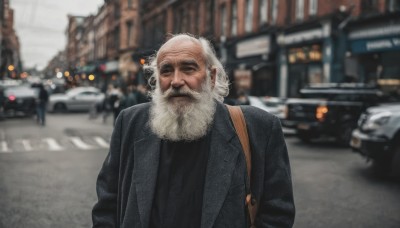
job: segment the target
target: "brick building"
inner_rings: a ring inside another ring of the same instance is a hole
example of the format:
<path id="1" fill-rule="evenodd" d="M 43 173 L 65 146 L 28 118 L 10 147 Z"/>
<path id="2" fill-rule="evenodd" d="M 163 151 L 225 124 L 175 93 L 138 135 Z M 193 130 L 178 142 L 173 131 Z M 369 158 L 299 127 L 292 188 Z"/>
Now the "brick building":
<path id="1" fill-rule="evenodd" d="M 399 35 L 399 0 L 343 0 L 333 1 L 311 0 L 106 0 L 104 4 L 91 19 L 70 19 L 68 34 L 67 57 L 71 67 L 93 71 L 99 81 L 97 85 L 103 88 L 109 83 L 118 80 L 129 83 L 145 83 L 140 70 L 139 59 L 152 55 L 171 34 L 187 32 L 209 38 L 223 63 L 233 84 L 232 91 L 234 96 L 237 89 L 252 95 L 265 96 L 297 97 L 300 88 L 308 84 L 324 82 L 340 82 L 347 81 L 366 82 L 379 80 L 378 75 L 391 79 L 400 74 L 390 59 L 398 59 L 397 43 Z M 392 47 L 366 50 L 367 46 L 379 45 L 369 43 L 375 40 L 385 43 L 380 39 L 384 36 L 390 40 Z"/>
<path id="2" fill-rule="evenodd" d="M 1 46 L 0 55 L 0 80 L 1 80 L 7 77 L 12 78 L 18 78 L 20 73 L 22 72 L 22 65 L 20 57 L 20 46 L 18 37 L 14 29 L 14 11 L 10 8 L 9 4 L 9 0 L 1 0 L 0 3 L 0 48 Z"/>

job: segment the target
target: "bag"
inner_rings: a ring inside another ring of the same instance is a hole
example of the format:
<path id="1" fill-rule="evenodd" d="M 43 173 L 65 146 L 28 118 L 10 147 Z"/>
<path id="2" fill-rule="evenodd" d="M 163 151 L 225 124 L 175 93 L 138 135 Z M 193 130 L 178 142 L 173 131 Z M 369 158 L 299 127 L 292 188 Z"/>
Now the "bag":
<path id="1" fill-rule="evenodd" d="M 248 135 L 246 124 L 242 110 L 239 106 L 234 106 L 226 105 L 230 114 L 231 119 L 234 125 L 235 130 L 238 136 L 242 146 L 245 155 L 247 171 L 247 176 L 250 184 L 251 178 L 251 153 Z M 253 197 L 250 190 L 250 194 L 246 194 L 246 203 L 249 215 L 250 221 L 250 228 L 255 228 L 254 221 L 255 223 L 255 219 L 257 212 L 258 206 L 256 200 L 254 196 Z"/>

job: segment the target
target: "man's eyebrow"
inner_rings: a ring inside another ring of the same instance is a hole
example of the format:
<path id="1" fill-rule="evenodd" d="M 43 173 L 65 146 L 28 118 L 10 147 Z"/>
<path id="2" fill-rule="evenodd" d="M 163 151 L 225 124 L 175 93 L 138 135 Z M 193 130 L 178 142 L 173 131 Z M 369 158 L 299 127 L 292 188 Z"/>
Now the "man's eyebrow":
<path id="1" fill-rule="evenodd" d="M 185 66 L 192 66 L 197 68 L 199 67 L 199 63 L 198 65 L 197 61 L 193 60 L 182 60 L 180 63 L 180 65 Z"/>
<path id="2" fill-rule="evenodd" d="M 172 64 L 168 62 L 164 62 L 166 63 L 160 63 L 159 69 L 160 67 L 160 69 L 165 68 L 172 67 Z"/>

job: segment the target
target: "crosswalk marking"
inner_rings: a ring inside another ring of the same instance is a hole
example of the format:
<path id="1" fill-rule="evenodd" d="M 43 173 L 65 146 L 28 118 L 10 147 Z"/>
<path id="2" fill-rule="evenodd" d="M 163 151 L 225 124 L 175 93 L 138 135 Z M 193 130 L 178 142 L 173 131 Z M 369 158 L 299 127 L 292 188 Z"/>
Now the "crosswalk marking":
<path id="1" fill-rule="evenodd" d="M 64 151 L 72 147 L 83 150 L 105 149 L 109 148 L 109 141 L 100 136 L 91 136 L 92 140 L 88 139 L 89 141 L 87 142 L 80 137 L 76 136 L 70 136 L 65 139 L 61 138 L 58 139 L 49 137 L 40 139 L 28 139 L 28 138 L 17 140 L 14 143 L 4 139 L 0 139 L 0 154 L 7 153 L 22 152 L 41 151 L 45 150 L 50 151 Z M 37 141 L 41 141 L 43 143 L 37 143 Z"/>
<path id="2" fill-rule="evenodd" d="M 32 151 L 33 149 L 31 145 L 29 140 L 23 140 L 21 141 L 23 145 L 25 150 L 28 151 Z"/>
<path id="3" fill-rule="evenodd" d="M 98 144 L 100 147 L 105 148 L 109 148 L 109 144 L 102 138 L 100 137 L 94 137 L 94 139 Z"/>
<path id="4" fill-rule="evenodd" d="M 42 140 L 46 142 L 47 142 L 48 145 L 50 150 L 55 151 L 60 151 L 65 149 L 60 145 L 58 143 L 55 139 L 51 138 L 46 138 Z"/>
<path id="5" fill-rule="evenodd" d="M 13 152 L 8 148 L 7 142 L 3 141 L 0 143 L 1 147 L 0 148 L 1 148 L 0 152 L 3 153 L 9 153 Z"/>
<path id="6" fill-rule="evenodd" d="M 70 139 L 74 145 L 81 149 L 85 150 L 89 150 L 94 148 L 94 147 L 90 145 L 85 143 L 81 138 L 77 137 L 70 137 Z"/>

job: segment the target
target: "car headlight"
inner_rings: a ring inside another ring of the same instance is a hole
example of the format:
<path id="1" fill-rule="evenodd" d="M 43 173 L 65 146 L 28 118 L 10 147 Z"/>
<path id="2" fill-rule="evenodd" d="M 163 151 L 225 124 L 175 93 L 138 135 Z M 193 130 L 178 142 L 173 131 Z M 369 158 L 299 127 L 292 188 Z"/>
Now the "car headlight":
<path id="1" fill-rule="evenodd" d="M 389 112 L 381 112 L 383 113 L 379 113 L 371 115 L 366 121 L 362 127 L 363 130 L 367 130 L 371 131 L 372 130 L 376 130 L 387 123 L 388 123 L 389 120 L 391 116 L 391 113 Z"/>

